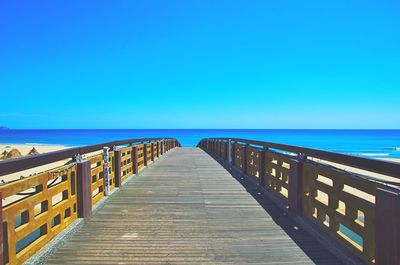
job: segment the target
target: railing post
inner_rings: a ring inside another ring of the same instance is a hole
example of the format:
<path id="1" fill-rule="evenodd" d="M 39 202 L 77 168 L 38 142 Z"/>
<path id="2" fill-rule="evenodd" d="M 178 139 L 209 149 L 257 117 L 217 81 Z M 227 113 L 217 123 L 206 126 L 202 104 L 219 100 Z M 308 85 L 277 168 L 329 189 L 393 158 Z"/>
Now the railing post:
<path id="1" fill-rule="evenodd" d="M 376 194 L 375 225 L 375 238 L 376 264 L 381 265 L 400 264 L 400 194 L 400 190 L 396 188 L 385 187 L 383 188 L 377 188 Z"/>
<path id="2" fill-rule="evenodd" d="M 90 161 L 77 161 L 77 194 L 78 216 L 80 218 L 86 218 L 91 215 L 92 207 L 92 200 L 91 179 L 91 175 L 90 171 L 91 167 Z"/>
<path id="3" fill-rule="evenodd" d="M 120 187 L 122 183 L 121 182 L 121 151 L 115 148 L 114 151 L 114 171 L 115 183 L 115 187 Z"/>
<path id="4" fill-rule="evenodd" d="M 289 209 L 295 213 L 297 214 L 301 214 L 302 212 L 302 161 L 300 160 L 295 159 L 291 159 L 290 163 L 289 186 L 288 194 L 289 204 Z"/>
<path id="5" fill-rule="evenodd" d="M 154 145 L 154 144 L 155 143 L 151 142 L 151 161 L 154 161 L 155 159 L 154 150 L 155 152 L 154 148 L 155 150 Z"/>
<path id="6" fill-rule="evenodd" d="M 137 147 L 136 145 L 132 147 L 132 167 L 133 167 L 132 169 L 134 174 L 138 174 L 138 145 Z"/>
<path id="7" fill-rule="evenodd" d="M 229 164 L 232 164 L 232 143 L 230 139 L 229 139 L 227 143 L 227 155 L 228 159 L 227 159 Z"/>
<path id="8" fill-rule="evenodd" d="M 229 161 L 228 148 L 229 144 L 229 140 L 225 142 L 224 143 L 225 154 L 224 161 L 227 162 Z"/>
<path id="9" fill-rule="evenodd" d="M 266 150 L 265 148 L 259 151 L 259 166 L 258 170 L 259 174 L 258 179 L 260 187 L 261 186 L 265 186 L 265 172 L 266 174 L 265 165 L 265 160 L 267 148 Z"/>
<path id="10" fill-rule="evenodd" d="M 164 140 L 161 140 L 160 143 L 160 151 L 161 157 L 164 153 Z"/>
<path id="11" fill-rule="evenodd" d="M 247 156 L 248 148 L 248 144 L 245 144 L 242 148 L 242 171 L 243 175 L 247 175 Z"/>
<path id="12" fill-rule="evenodd" d="M 2 196 L 2 192 L 0 191 L 0 225 L 0 265 L 3 265 L 4 263 L 4 252 L 3 254 L 4 248 L 4 244 L 3 239 L 4 235 L 3 230 L 3 211 L 2 200 L 3 200 Z"/>
<path id="13" fill-rule="evenodd" d="M 157 158 L 158 158 L 160 154 L 159 153 L 159 148 L 160 150 L 159 145 L 159 141 L 157 141 L 156 144 L 156 154 Z"/>
<path id="14" fill-rule="evenodd" d="M 148 162 L 147 159 L 147 152 L 148 144 L 146 143 L 144 143 L 143 148 L 144 157 L 143 155 L 144 162 L 144 166 L 147 166 Z"/>

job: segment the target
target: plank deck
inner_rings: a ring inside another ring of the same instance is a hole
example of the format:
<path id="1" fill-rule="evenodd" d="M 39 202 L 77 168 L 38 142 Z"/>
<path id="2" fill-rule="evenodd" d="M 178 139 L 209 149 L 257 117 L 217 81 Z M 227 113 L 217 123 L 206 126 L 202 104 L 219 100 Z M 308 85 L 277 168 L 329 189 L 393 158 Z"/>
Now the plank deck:
<path id="1" fill-rule="evenodd" d="M 105 203 L 79 230 L 48 259 L 47 264 L 342 264 L 335 257 L 310 236 L 300 229 L 277 207 L 265 198 L 255 198 L 217 162 L 202 150 L 197 148 L 176 148 L 147 168 L 138 176 L 134 177 Z"/>

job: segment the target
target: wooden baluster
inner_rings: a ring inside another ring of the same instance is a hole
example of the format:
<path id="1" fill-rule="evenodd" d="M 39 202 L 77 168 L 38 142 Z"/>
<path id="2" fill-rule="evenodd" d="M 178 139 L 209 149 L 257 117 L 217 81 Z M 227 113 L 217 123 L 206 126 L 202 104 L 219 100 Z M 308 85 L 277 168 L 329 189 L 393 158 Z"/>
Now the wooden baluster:
<path id="1" fill-rule="evenodd" d="M 289 206 L 290 210 L 294 212 L 294 213 L 301 214 L 302 212 L 302 161 L 299 159 L 291 159 L 290 162 L 289 188 L 288 192 Z"/>
<path id="2" fill-rule="evenodd" d="M 132 147 L 132 160 L 133 172 L 134 174 L 138 174 L 138 145 L 137 147 L 136 145 Z"/>
<path id="3" fill-rule="evenodd" d="M 265 186 L 265 181 L 266 169 L 265 165 L 266 161 L 266 149 L 264 149 L 259 151 L 259 155 L 258 170 L 258 177 L 259 185 L 264 186 Z"/>
<path id="4" fill-rule="evenodd" d="M 248 146 L 248 144 L 245 144 L 241 149 L 242 153 L 241 151 L 242 170 L 242 174 L 244 175 L 247 175 L 247 161 L 248 149 L 249 151 Z"/>
<path id="5" fill-rule="evenodd" d="M 154 144 L 152 141 L 151 146 L 151 150 L 150 148 L 151 152 L 151 161 L 154 161 Z"/>
<path id="6" fill-rule="evenodd" d="M 145 143 L 143 146 L 143 152 L 144 166 L 147 166 L 148 162 L 147 161 L 147 154 L 148 144 Z"/>
<path id="7" fill-rule="evenodd" d="M 90 171 L 91 167 L 90 161 L 77 161 L 77 195 L 78 217 L 81 218 L 86 218 L 90 216 L 92 211 L 92 200 L 91 179 L 91 175 Z"/>
<path id="8" fill-rule="evenodd" d="M 114 169 L 115 183 L 115 187 L 120 187 L 122 183 L 121 178 L 121 151 L 117 149 L 114 149 Z"/>

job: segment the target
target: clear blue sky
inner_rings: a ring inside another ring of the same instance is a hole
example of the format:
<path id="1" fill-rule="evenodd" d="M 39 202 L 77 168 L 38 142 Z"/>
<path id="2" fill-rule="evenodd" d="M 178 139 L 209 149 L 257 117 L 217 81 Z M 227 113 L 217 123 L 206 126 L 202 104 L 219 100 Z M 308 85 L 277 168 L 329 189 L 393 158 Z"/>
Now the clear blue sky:
<path id="1" fill-rule="evenodd" d="M 400 128 L 400 1 L 320 1 L 233 1 L 188 1 L 0 1 L 0 125 L 15 128 Z"/>

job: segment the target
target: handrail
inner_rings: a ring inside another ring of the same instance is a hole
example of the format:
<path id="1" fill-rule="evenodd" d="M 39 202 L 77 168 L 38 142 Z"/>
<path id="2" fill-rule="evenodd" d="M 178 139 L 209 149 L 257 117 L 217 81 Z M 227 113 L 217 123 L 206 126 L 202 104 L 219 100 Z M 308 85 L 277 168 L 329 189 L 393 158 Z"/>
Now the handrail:
<path id="1" fill-rule="evenodd" d="M 162 140 L 174 140 L 178 142 L 178 147 L 181 144 L 174 138 L 137 138 L 135 139 L 120 140 L 91 145 L 79 147 L 74 147 L 62 150 L 56 151 L 24 157 L 17 158 L 8 160 L 0 161 L 0 176 L 1 176 L 28 169 L 47 164 L 59 161 L 64 159 L 71 158 L 77 155 L 81 155 L 96 151 L 101 149 L 104 147 L 111 147 L 121 145 L 138 143 L 155 141 Z"/>
<path id="2" fill-rule="evenodd" d="M 316 149 L 297 146 L 268 142 L 252 140 L 237 138 L 206 138 L 199 141 L 210 140 L 221 140 L 226 141 L 230 140 L 236 142 L 243 143 L 251 145 L 255 145 L 282 150 L 316 158 L 333 162 L 348 166 L 354 167 L 365 170 L 397 178 L 400 178 L 400 163 L 374 159 L 370 158 L 366 158 L 343 154 L 327 151 Z"/>

